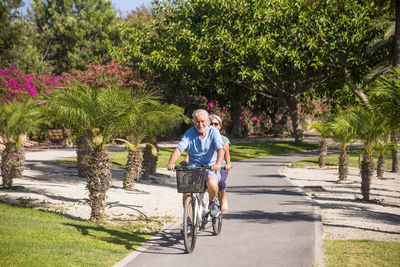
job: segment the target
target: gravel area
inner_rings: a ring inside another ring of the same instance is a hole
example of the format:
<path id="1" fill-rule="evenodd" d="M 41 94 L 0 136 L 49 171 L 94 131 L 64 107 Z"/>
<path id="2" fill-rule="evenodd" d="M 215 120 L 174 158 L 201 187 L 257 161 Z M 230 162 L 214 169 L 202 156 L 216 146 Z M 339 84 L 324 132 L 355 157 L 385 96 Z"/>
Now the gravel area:
<path id="1" fill-rule="evenodd" d="M 361 176 L 358 168 L 350 168 L 347 181 L 338 183 L 338 172 L 337 168 L 287 168 L 282 170 L 282 174 L 286 176 L 295 184 L 302 188 L 312 199 L 318 203 L 321 209 L 324 235 L 325 239 L 341 240 L 346 239 L 366 239 L 382 241 L 400 241 L 400 175 L 390 172 L 385 172 L 383 179 L 378 179 L 374 177 L 371 183 L 370 196 L 371 202 L 362 201 L 361 188 Z"/>
<path id="2" fill-rule="evenodd" d="M 0 200 L 16 203 L 23 203 L 27 205 L 46 210 L 62 213 L 74 218 L 85 219 L 90 219 L 90 210 L 86 180 L 77 175 L 76 166 L 60 165 L 56 165 L 49 162 L 36 162 L 28 165 L 21 178 L 13 180 L 13 189 L 0 189 Z M 159 169 L 157 173 L 151 176 L 147 181 L 143 180 L 136 182 L 133 190 L 126 190 L 122 188 L 123 168 L 119 167 L 113 167 L 111 187 L 107 192 L 107 202 L 106 213 L 109 220 L 132 220 L 141 216 L 152 217 L 170 217 L 174 221 L 180 218 L 182 212 L 181 205 L 181 196 L 177 193 L 174 173 L 170 172 L 165 169 Z"/>

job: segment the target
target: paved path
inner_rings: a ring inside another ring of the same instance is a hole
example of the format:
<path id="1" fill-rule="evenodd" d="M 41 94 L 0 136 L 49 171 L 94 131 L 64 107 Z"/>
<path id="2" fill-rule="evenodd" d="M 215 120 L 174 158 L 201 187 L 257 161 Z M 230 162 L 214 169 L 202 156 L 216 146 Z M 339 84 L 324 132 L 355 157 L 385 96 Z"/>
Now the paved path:
<path id="1" fill-rule="evenodd" d="M 230 211 L 224 215 L 222 233 L 218 236 L 213 236 L 211 229 L 199 233 L 195 250 L 192 254 L 185 254 L 183 243 L 179 231 L 179 224 L 175 224 L 159 234 L 114 266 L 219 266 L 291 266 L 322 266 L 322 227 L 319 210 L 307 196 L 287 179 L 279 174 L 279 170 L 290 162 L 312 155 L 306 154 L 287 155 L 249 160 L 236 163 L 229 176 L 228 195 Z"/>

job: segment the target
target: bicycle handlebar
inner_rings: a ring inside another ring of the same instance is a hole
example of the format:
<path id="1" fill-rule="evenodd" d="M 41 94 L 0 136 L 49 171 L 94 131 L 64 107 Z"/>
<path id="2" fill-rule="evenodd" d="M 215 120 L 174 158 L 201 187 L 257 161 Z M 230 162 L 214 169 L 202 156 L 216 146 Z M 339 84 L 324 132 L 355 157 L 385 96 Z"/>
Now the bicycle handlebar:
<path id="1" fill-rule="evenodd" d="M 184 166 L 176 165 L 174 169 L 175 170 L 191 169 L 211 169 L 211 166 L 203 166 L 205 165 L 199 166 Z"/>

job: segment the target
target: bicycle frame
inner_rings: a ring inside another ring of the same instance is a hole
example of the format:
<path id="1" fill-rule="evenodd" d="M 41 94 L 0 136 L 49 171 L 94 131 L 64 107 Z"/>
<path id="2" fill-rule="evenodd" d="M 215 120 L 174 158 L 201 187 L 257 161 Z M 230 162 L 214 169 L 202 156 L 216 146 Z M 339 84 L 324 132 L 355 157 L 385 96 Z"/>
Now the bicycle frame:
<path id="1" fill-rule="evenodd" d="M 193 197 L 196 201 L 195 210 L 195 217 L 196 221 L 195 224 L 201 227 L 202 231 L 205 228 L 204 221 L 205 216 L 207 216 L 208 210 L 208 199 L 205 199 L 205 196 L 208 196 L 208 193 L 204 192 L 205 193 L 192 193 Z"/>

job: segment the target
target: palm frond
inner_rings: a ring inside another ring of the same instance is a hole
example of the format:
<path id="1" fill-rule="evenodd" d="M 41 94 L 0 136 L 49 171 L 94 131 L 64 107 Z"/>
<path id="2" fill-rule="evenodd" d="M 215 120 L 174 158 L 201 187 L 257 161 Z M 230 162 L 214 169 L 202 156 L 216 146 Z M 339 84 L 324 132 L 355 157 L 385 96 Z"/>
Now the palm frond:
<path id="1" fill-rule="evenodd" d="M 19 137 L 24 134 L 27 134 L 39 128 L 40 124 L 42 123 L 38 103 L 31 99 L 25 99 L 20 102 L 13 101 L 15 102 L 7 103 L 2 102 L 0 105 L 0 135 L 3 135 L 7 137 L 7 139 L 12 140 L 19 142 Z"/>
<path id="2" fill-rule="evenodd" d="M 321 135 L 322 139 L 326 139 L 324 138 L 328 137 L 330 129 L 329 128 L 329 123 L 327 119 L 323 119 L 325 120 L 321 120 L 313 123 L 312 122 L 311 127 L 314 129 Z"/>
<path id="3" fill-rule="evenodd" d="M 365 149 L 368 154 L 371 154 L 374 147 L 378 141 L 383 132 L 384 121 L 381 115 L 377 112 L 372 112 L 367 110 L 363 107 L 356 107 L 352 109 L 352 115 L 351 124 L 354 128 L 357 138 L 363 142 Z"/>
<path id="4" fill-rule="evenodd" d="M 393 129 L 400 128 L 400 71 L 398 68 L 394 68 L 394 69 L 381 77 L 375 82 L 371 92 L 371 104 L 382 114 L 383 114 L 389 125 Z"/>

